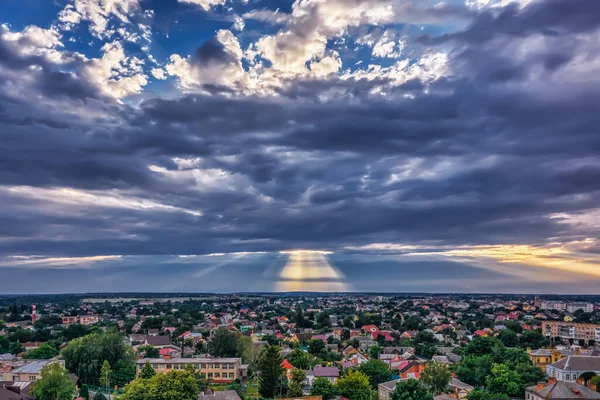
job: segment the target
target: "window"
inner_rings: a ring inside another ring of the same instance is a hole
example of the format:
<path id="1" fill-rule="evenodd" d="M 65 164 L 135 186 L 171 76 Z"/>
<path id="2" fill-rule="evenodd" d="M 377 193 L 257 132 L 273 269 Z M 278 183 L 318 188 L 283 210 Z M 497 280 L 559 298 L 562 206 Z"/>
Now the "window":
<path id="1" fill-rule="evenodd" d="M 201 364 L 201 369 L 206 369 L 207 368 L 207 364 Z"/>
<path id="2" fill-rule="evenodd" d="M 32 375 L 30 377 L 30 381 L 32 382 L 36 381 L 36 376 Z"/>
<path id="3" fill-rule="evenodd" d="M 158 368 L 157 364 L 152 364 L 153 369 L 157 369 Z"/>
<path id="4" fill-rule="evenodd" d="M 199 364 L 194 364 L 194 369 L 199 369 Z"/>
<path id="5" fill-rule="evenodd" d="M 213 373 L 209 372 L 207 375 L 208 378 L 212 378 L 213 377 Z"/>
<path id="6" fill-rule="evenodd" d="M 220 377 L 220 373 L 219 372 L 215 372 L 214 375 L 215 378 L 219 378 Z"/>
<path id="7" fill-rule="evenodd" d="M 172 367 L 172 365 L 171 364 L 167 364 L 166 367 L 167 369 L 171 369 Z"/>
<path id="8" fill-rule="evenodd" d="M 234 378 L 234 373 L 229 372 L 231 373 L 229 373 L 229 378 Z"/>

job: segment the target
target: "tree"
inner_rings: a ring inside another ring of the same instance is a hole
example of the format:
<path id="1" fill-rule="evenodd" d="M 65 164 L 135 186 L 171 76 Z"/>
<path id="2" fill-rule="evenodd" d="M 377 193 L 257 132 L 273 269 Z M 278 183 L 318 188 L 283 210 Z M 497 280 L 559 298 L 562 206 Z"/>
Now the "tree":
<path id="1" fill-rule="evenodd" d="M 467 395 L 467 400 L 509 400 L 509 398 L 506 394 L 491 393 L 486 390 L 479 389 L 475 389 Z"/>
<path id="2" fill-rule="evenodd" d="M 518 373 L 521 378 L 522 390 L 527 387 L 534 385 L 543 380 L 545 380 L 546 375 L 544 373 L 540 368 L 533 365 L 528 359 L 527 362 L 518 363 L 514 369 Z M 515 365 L 509 363 L 507 365 Z"/>
<path id="3" fill-rule="evenodd" d="M 291 380 L 288 385 L 288 389 L 287 396 L 290 397 L 298 397 L 302 396 L 303 392 L 303 382 L 306 378 L 306 372 L 300 369 L 294 368 L 291 373 Z"/>
<path id="4" fill-rule="evenodd" d="M 308 350 L 310 354 L 316 355 L 320 353 L 325 350 L 326 346 L 325 342 L 319 339 L 313 339 L 309 341 Z"/>
<path id="5" fill-rule="evenodd" d="M 108 391 L 110 389 L 112 370 L 109 363 L 105 360 L 102 365 L 100 373 L 100 380 L 99 378 L 100 385 Z"/>
<path id="6" fill-rule="evenodd" d="M 391 400 L 433 400 L 433 396 L 422 383 L 415 379 L 408 379 L 399 381 L 396 386 L 390 397 Z"/>
<path id="7" fill-rule="evenodd" d="M 134 379 L 136 375 L 136 369 L 135 364 L 123 360 L 119 360 L 113 365 L 112 369 L 111 380 L 113 385 L 115 385 L 119 387 L 123 387 Z"/>
<path id="8" fill-rule="evenodd" d="M 507 366 L 503 364 L 495 364 L 492 368 L 491 375 L 486 378 L 486 389 L 492 393 L 504 394 L 508 396 L 517 396 L 521 390 L 521 378 L 518 373 Z"/>
<path id="9" fill-rule="evenodd" d="M 431 391 L 435 395 L 440 394 L 446 390 L 450 381 L 451 377 L 451 373 L 445 365 L 439 364 L 435 362 L 429 362 L 421 375 L 421 380 Z"/>
<path id="10" fill-rule="evenodd" d="M 595 376 L 590 379 L 590 383 L 596 385 L 596 391 L 600 393 L 600 376 Z"/>
<path id="11" fill-rule="evenodd" d="M 118 360 L 133 364 L 135 356 L 131 348 L 125 342 L 119 333 L 111 330 L 106 332 L 94 333 L 71 341 L 63 351 L 62 353 L 67 369 L 80 377 L 83 383 L 89 383 L 98 382 L 102 363 L 106 360 L 110 365 L 114 365 Z"/>
<path id="12" fill-rule="evenodd" d="M 508 329 L 504 329 L 498 334 L 498 338 L 505 346 L 510 347 L 514 347 L 518 346 L 519 342 L 519 339 L 517 335 L 514 331 Z"/>
<path id="13" fill-rule="evenodd" d="M 87 384 L 82 384 L 81 389 L 80 387 L 79 397 L 83 398 L 85 400 L 89 400 L 90 396 L 89 395 L 89 390 Z"/>
<path id="14" fill-rule="evenodd" d="M 43 343 L 37 348 L 29 351 L 23 355 L 23 358 L 28 359 L 50 359 L 57 355 L 58 353 L 57 349 L 49 343 Z"/>
<path id="15" fill-rule="evenodd" d="M 160 357 L 159 350 L 155 347 L 151 345 L 144 345 L 138 347 L 137 351 L 141 354 L 143 358 L 158 358 Z"/>
<path id="16" fill-rule="evenodd" d="M 483 387 L 486 383 L 486 378 L 490 373 L 493 365 L 493 361 L 491 355 L 485 355 L 481 356 L 467 356 L 461 361 L 456 370 L 456 374 L 460 380 L 476 387 Z"/>
<path id="17" fill-rule="evenodd" d="M 318 377 L 314 379 L 314 380 L 310 390 L 310 396 L 316 396 L 321 395 L 323 400 L 330 400 L 335 398 L 337 394 L 337 389 L 327 378 L 323 377 Z"/>
<path id="18" fill-rule="evenodd" d="M 101 392 L 99 391 L 98 393 L 97 391 L 94 397 L 94 400 L 107 400 L 106 396 Z"/>
<path id="19" fill-rule="evenodd" d="M 584 385 L 587 386 L 587 385 L 591 379 L 598 375 L 594 372 L 592 371 L 588 371 L 583 373 L 578 377 L 584 380 Z"/>
<path id="20" fill-rule="evenodd" d="M 379 355 L 383 352 L 383 347 L 378 344 L 374 344 L 369 347 L 369 351 L 368 351 L 370 359 L 379 359 Z"/>
<path id="21" fill-rule="evenodd" d="M 464 351 L 464 355 L 480 356 L 485 355 L 492 354 L 499 349 L 504 348 L 504 346 L 501 341 L 495 338 L 491 337 L 476 337 L 468 344 Z"/>
<path id="22" fill-rule="evenodd" d="M 143 379 L 149 379 L 156 375 L 156 372 L 152 366 L 149 362 L 146 362 L 143 367 L 140 373 L 139 377 Z"/>
<path id="23" fill-rule="evenodd" d="M 58 363 L 51 363 L 44 367 L 41 372 L 42 378 L 34 382 L 30 390 L 31 394 L 38 400 L 71 400 L 75 393 L 75 387 L 71 381 L 67 371 Z"/>
<path id="24" fill-rule="evenodd" d="M 314 365 L 314 359 L 309 353 L 305 352 L 300 349 L 294 349 L 291 353 L 286 356 L 288 360 L 294 367 L 299 369 L 306 370 L 311 369 Z"/>
<path id="25" fill-rule="evenodd" d="M 539 330 L 530 330 L 523 333 L 520 338 L 520 347 L 524 348 L 528 348 L 537 349 L 544 347 L 546 343 L 546 339 L 543 335 Z"/>
<path id="26" fill-rule="evenodd" d="M 368 376 L 357 370 L 350 370 L 346 375 L 337 381 L 336 386 L 338 394 L 351 400 L 359 399 L 357 400 L 363 400 L 370 399 L 373 391 L 370 384 Z"/>
<path id="27" fill-rule="evenodd" d="M 285 371 L 281 366 L 282 358 L 279 346 L 267 346 L 264 351 L 262 358 L 259 364 L 259 369 L 261 373 L 259 385 L 259 392 L 262 397 L 267 399 L 271 399 L 275 398 L 278 386 L 280 384 Z"/>
<path id="28" fill-rule="evenodd" d="M 210 355 L 217 357 L 232 357 L 236 356 L 238 347 L 237 340 L 237 334 L 224 328 L 219 328 L 215 332 L 208 345 L 208 351 Z"/>
<path id="29" fill-rule="evenodd" d="M 384 361 L 373 359 L 361 364 L 358 368 L 359 371 L 363 373 L 368 377 L 370 384 L 373 389 L 377 389 L 378 384 L 392 380 L 392 374 L 388 366 Z"/>
<path id="30" fill-rule="evenodd" d="M 149 379 L 141 379 L 139 378 L 135 380 L 125 388 L 125 392 L 118 400 L 197 400 L 199 392 L 199 388 L 194 374 L 186 370 L 184 371 L 171 371 L 166 374 L 157 374 Z"/>

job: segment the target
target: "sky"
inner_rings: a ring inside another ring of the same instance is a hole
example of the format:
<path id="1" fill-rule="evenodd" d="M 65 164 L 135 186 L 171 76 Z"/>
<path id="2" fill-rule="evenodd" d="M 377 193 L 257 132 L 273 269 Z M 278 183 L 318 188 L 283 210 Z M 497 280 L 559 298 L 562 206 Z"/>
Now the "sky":
<path id="1" fill-rule="evenodd" d="M 355 291 L 406 292 L 599 293 L 600 269 L 600 0 L 5 0 L 0 5 L 0 293 L 124 292 Z"/>

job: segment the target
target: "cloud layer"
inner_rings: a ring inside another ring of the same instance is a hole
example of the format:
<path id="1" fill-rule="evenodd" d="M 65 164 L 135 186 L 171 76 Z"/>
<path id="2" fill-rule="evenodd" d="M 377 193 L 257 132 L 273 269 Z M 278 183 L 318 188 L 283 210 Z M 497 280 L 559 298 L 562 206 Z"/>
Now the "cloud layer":
<path id="1" fill-rule="evenodd" d="M 0 228 L 0 266 L 15 275 L 14 284 L 0 287 L 0 292 L 27 291 L 18 281 L 34 271 L 50 283 L 58 265 L 89 277 L 102 272 L 117 275 L 116 268 L 152 271 L 139 290 L 160 289 L 159 278 L 167 272 L 192 276 L 199 271 L 170 257 L 216 253 L 267 252 L 272 255 L 231 261 L 261 275 L 281 250 L 315 249 L 335 252 L 328 260 L 346 278 L 337 286 L 361 291 L 356 272 L 385 258 L 379 274 L 364 281 L 364 290 L 525 290 L 588 291 L 592 282 L 599 283 L 600 110 L 600 3 L 594 0 L 442 3 L 382 0 L 298 0 L 283 7 L 231 1 L 181 1 L 166 8 L 147 0 L 75 0 L 56 10 L 46 26 L 5 22 L 0 35 Z M 461 275 L 435 285 L 406 271 L 418 261 Z M 386 273 L 396 275 L 395 264 L 414 285 L 386 283 Z M 214 286 L 222 290 L 236 290 L 240 282 L 234 279 Z M 273 290 L 281 286 L 275 278 L 252 290 Z M 209 257 L 215 272 L 223 269 Z M 206 24 L 188 22 L 188 15 Z M 473 280 L 467 287 L 457 278 Z"/>

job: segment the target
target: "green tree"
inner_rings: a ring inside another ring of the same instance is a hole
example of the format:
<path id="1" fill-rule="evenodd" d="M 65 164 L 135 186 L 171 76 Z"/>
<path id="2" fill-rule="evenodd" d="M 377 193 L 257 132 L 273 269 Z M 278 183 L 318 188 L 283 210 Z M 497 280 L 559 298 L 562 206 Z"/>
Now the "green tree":
<path id="1" fill-rule="evenodd" d="M 590 383 L 596 385 L 596 391 L 600 393 L 600 376 L 596 376 L 590 379 Z"/>
<path id="2" fill-rule="evenodd" d="M 311 339 L 308 345 L 308 352 L 314 355 L 317 355 L 326 349 L 326 343 L 319 339 Z"/>
<path id="3" fill-rule="evenodd" d="M 338 394 L 351 400 L 364 400 L 371 399 L 373 390 L 372 391 L 368 376 L 357 370 L 350 370 L 346 375 L 339 379 L 336 384 L 336 387 Z"/>
<path id="4" fill-rule="evenodd" d="M 34 382 L 30 390 L 31 394 L 38 400 L 72 400 L 76 390 L 66 370 L 58 363 L 51 363 L 43 368 L 41 372 L 42 378 Z"/>
<path id="5" fill-rule="evenodd" d="M 294 349 L 291 353 L 286 356 L 287 360 L 296 368 L 306 370 L 311 369 L 314 365 L 314 358 L 308 353 L 300 349 Z"/>
<path id="6" fill-rule="evenodd" d="M 476 337 L 468 344 L 464 351 L 464 355 L 467 356 L 471 355 L 476 356 L 489 355 L 494 353 L 494 352 L 504 348 L 504 346 L 501 341 L 496 338 L 490 337 Z"/>
<path id="7" fill-rule="evenodd" d="M 368 378 L 372 388 L 377 389 L 378 384 L 392 380 L 392 374 L 388 366 L 384 361 L 373 359 L 361 364 L 358 368 L 359 371 L 365 374 Z"/>
<path id="8" fill-rule="evenodd" d="M 82 384 L 81 388 L 80 389 L 79 396 L 85 400 L 89 400 L 90 399 L 89 390 L 87 384 Z"/>
<path id="9" fill-rule="evenodd" d="M 528 348 L 537 349 L 544 347 L 546 344 L 547 340 L 539 330 L 530 330 L 523 333 L 520 338 L 520 347 L 524 348 L 524 349 Z"/>
<path id="10" fill-rule="evenodd" d="M 492 368 L 491 375 L 486 378 L 486 389 L 492 393 L 503 394 L 510 396 L 517 396 L 521 390 L 521 378 L 518 373 L 507 366 L 503 364 L 495 364 Z"/>
<path id="11" fill-rule="evenodd" d="M 288 385 L 288 389 L 287 396 L 290 397 L 298 397 L 302 396 L 303 392 L 303 382 L 306 378 L 306 372 L 300 369 L 294 368 L 291 373 L 291 380 Z"/>
<path id="12" fill-rule="evenodd" d="M 505 346 L 510 347 L 514 347 L 518 346 L 519 342 L 519 339 L 517 335 L 514 331 L 507 329 L 506 329 L 499 331 L 498 338 Z"/>
<path id="13" fill-rule="evenodd" d="M 142 368 L 139 377 L 143 379 L 149 379 L 156 375 L 156 372 L 152 366 L 149 362 L 146 362 Z"/>
<path id="14" fill-rule="evenodd" d="M 95 397 L 94 395 L 94 400 L 107 400 L 106 396 L 102 393 L 104 392 L 96 392 Z"/>
<path id="15" fill-rule="evenodd" d="M 29 351 L 23 355 L 23 358 L 28 359 L 50 359 L 56 356 L 58 353 L 57 349 L 52 345 L 48 343 L 43 343 L 37 348 Z"/>
<path id="16" fill-rule="evenodd" d="M 279 346 L 267 346 L 264 351 L 262 358 L 259 364 L 259 369 L 261 373 L 259 385 L 259 392 L 262 397 L 268 399 L 274 399 L 278 388 L 284 375 L 285 371 L 281 366 L 282 358 Z"/>
<path id="17" fill-rule="evenodd" d="M 138 347 L 137 351 L 141 354 L 143 358 L 159 358 L 160 354 L 159 355 L 159 350 L 155 347 L 151 345 L 144 345 Z"/>
<path id="18" fill-rule="evenodd" d="M 217 357 L 232 357 L 236 356 L 238 349 L 238 341 L 237 334 L 224 328 L 220 328 L 216 330 L 208 344 L 208 351 L 210 355 Z"/>
<path id="19" fill-rule="evenodd" d="M 524 390 L 528 386 L 532 386 L 545 379 L 546 375 L 544 373 L 540 368 L 535 366 L 528 360 L 527 362 L 520 363 L 516 365 L 515 370 L 521 378 L 522 390 Z M 512 365 L 511 363 L 507 365 Z"/>
<path id="20" fill-rule="evenodd" d="M 440 394 L 446 390 L 450 381 L 451 377 L 451 373 L 448 368 L 444 365 L 433 362 L 429 362 L 421 375 L 421 380 L 431 391 L 435 395 Z"/>
<path id="21" fill-rule="evenodd" d="M 111 381 L 112 370 L 108 361 L 105 360 L 103 363 L 101 368 L 99 381 L 101 386 L 104 388 L 108 390 L 110 389 Z"/>
<path id="22" fill-rule="evenodd" d="M 68 370 L 79 376 L 84 383 L 98 382 L 100 378 L 100 372 L 103 361 L 107 361 L 109 365 L 113 365 L 119 360 L 129 363 L 133 363 L 135 358 L 133 351 L 125 342 L 120 334 L 116 331 L 112 331 L 94 333 L 71 341 L 63 351 L 62 355 L 65 360 L 65 364 Z"/>
<path id="23" fill-rule="evenodd" d="M 486 390 L 480 389 L 475 389 L 467 395 L 467 400 L 509 400 L 509 398 L 506 394 L 491 393 Z"/>
<path id="24" fill-rule="evenodd" d="M 136 369 L 135 364 L 123 360 L 119 360 L 113 365 L 111 379 L 114 386 L 122 387 L 131 382 L 135 377 L 136 373 Z"/>
<path id="25" fill-rule="evenodd" d="M 493 364 L 493 358 L 489 355 L 485 355 L 481 356 L 467 356 L 462 360 L 456 369 L 456 374 L 460 380 L 476 387 L 481 387 L 485 386 L 487 377 L 491 372 Z"/>
<path id="26" fill-rule="evenodd" d="M 197 400 L 199 392 L 199 388 L 196 379 L 192 373 L 188 371 L 170 371 L 169 373 L 163 374 L 158 374 L 149 379 L 137 379 L 125 388 L 125 392 L 118 400 Z"/>
<path id="27" fill-rule="evenodd" d="M 383 352 L 383 347 L 378 344 L 374 344 L 370 346 L 369 349 L 368 353 L 370 358 L 375 360 L 379 359 L 379 355 Z"/>
<path id="28" fill-rule="evenodd" d="M 314 380 L 310 390 L 310 396 L 316 396 L 321 395 L 323 400 L 329 400 L 334 399 L 337 395 L 337 389 L 327 378 L 323 377 L 318 377 L 314 379 Z"/>
<path id="29" fill-rule="evenodd" d="M 391 400 L 432 400 L 433 398 L 432 394 L 430 393 L 424 385 L 417 380 L 413 379 L 399 381 L 396 386 L 390 397 Z"/>
<path id="30" fill-rule="evenodd" d="M 578 377 L 584 380 L 584 385 L 588 386 L 587 385 L 591 379 L 598 375 L 594 372 L 592 371 L 588 371 L 583 373 Z"/>

